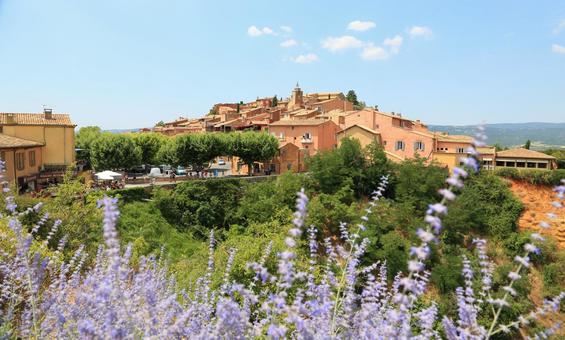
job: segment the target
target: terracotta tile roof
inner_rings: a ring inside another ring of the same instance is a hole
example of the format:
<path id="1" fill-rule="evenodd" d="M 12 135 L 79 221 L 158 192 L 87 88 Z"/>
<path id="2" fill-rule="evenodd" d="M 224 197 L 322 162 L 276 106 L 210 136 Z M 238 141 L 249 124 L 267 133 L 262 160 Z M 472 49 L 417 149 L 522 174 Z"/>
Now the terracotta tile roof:
<path id="1" fill-rule="evenodd" d="M 3 134 L 0 134 L 0 148 L 8 148 L 29 147 L 41 146 L 45 144 L 37 142 L 23 139 Z"/>
<path id="2" fill-rule="evenodd" d="M 353 128 L 356 127 L 360 128 L 374 135 L 379 135 L 379 133 L 378 132 L 374 130 L 369 128 L 362 125 L 356 124 L 353 125 L 348 127 L 338 132 L 339 133 L 341 133 L 345 131 Z"/>
<path id="3" fill-rule="evenodd" d="M 513 149 L 497 152 L 495 157 L 514 158 L 520 158 L 539 159 L 543 159 L 552 160 L 556 159 L 555 157 L 539 152 L 522 148 Z"/>
<path id="4" fill-rule="evenodd" d="M 472 137 L 464 135 L 448 135 L 438 134 L 437 136 L 439 141 L 446 142 L 455 142 L 472 143 L 473 139 Z"/>
<path id="5" fill-rule="evenodd" d="M 68 114 L 57 114 L 53 113 L 51 119 L 46 119 L 44 113 L 0 113 L 0 125 L 8 125 L 8 116 L 13 115 L 15 123 L 19 125 L 41 125 L 64 126 L 68 126 L 73 127 L 77 125 L 73 124 Z"/>
<path id="6" fill-rule="evenodd" d="M 491 147 L 487 146 L 485 147 L 478 147 L 476 148 L 480 155 L 481 154 L 495 154 L 496 150 L 494 147 Z"/>
<path id="7" fill-rule="evenodd" d="M 276 122 L 271 123 L 270 126 L 315 126 L 323 124 L 330 121 L 326 120 L 320 119 L 300 119 L 298 120 L 280 120 Z"/>

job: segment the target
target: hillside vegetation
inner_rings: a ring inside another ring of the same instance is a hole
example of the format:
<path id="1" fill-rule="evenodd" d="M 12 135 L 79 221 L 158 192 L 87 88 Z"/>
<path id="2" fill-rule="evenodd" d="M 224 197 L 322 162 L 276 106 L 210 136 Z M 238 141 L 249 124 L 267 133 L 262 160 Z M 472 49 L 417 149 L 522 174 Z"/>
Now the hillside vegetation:
<path id="1" fill-rule="evenodd" d="M 115 226 L 123 244 L 130 243 L 128 262 L 147 280 L 164 287 L 159 296 L 170 305 L 164 273 L 145 271 L 149 263 L 146 256 L 161 257 L 156 269 L 168 262 L 167 272 L 175 276 L 175 289 L 188 291 L 181 300 L 189 301 L 187 314 L 203 316 L 196 324 L 223 320 L 223 307 L 253 322 L 262 318 L 262 313 L 283 313 L 303 320 L 306 330 L 314 332 L 317 325 L 341 324 L 337 328 L 317 330 L 340 338 L 352 336 L 366 326 L 354 326 L 355 320 L 348 321 L 348 313 L 360 313 L 353 301 L 366 303 L 356 291 L 375 280 L 387 290 L 399 286 L 398 274 L 414 275 L 414 251 L 428 248 L 429 255 L 422 264 L 429 273 L 424 275 L 430 286 L 410 308 L 417 312 L 437 310 L 437 314 L 458 320 L 461 306 L 453 302 L 461 298 L 456 288 L 470 285 L 481 291 L 481 270 L 491 270 L 481 264 L 487 254 L 496 264 L 489 283 L 493 299 L 507 299 L 503 287 L 507 286 L 509 273 L 515 271 L 514 258 L 533 246 L 531 231 L 519 229 L 522 213 L 529 205 L 514 195 L 508 182 L 493 173 L 484 172 L 469 175 L 463 188 L 451 187 L 458 198 L 447 205 L 447 215 L 436 203 L 447 197 L 445 180 L 450 174 L 443 168 L 417 158 L 398 164 L 390 163 L 381 148 L 375 144 L 363 150 L 356 140 L 344 139 L 340 148 L 316 155 L 308 160 L 309 175 L 286 174 L 262 182 L 252 183 L 231 179 L 179 183 L 174 190 L 153 189 L 149 201 L 138 201 L 145 194 L 134 190 L 116 191 L 120 215 Z M 56 191 L 56 198 L 46 202 L 43 209 L 51 213 L 47 217 L 36 209 L 37 200 L 24 197 L 17 198 L 18 210 L 25 213 L 21 223 L 26 232 L 33 232 L 35 244 L 49 236 L 46 251 L 59 251 L 63 260 L 78 261 L 77 249 L 90 255 L 84 258 L 84 269 L 93 263 L 100 242 L 116 247 L 112 229 L 115 213 L 112 201 L 104 200 L 104 213 L 95 205 L 104 193 L 90 192 L 78 181 L 68 178 Z M 557 295 L 565 289 L 565 255 L 548 233 L 548 240 L 538 245 L 527 260 L 532 272 L 512 280 L 511 288 L 517 292 L 508 307 L 501 308 L 495 319 L 505 324 L 530 311 L 545 298 Z M 252 305 L 249 316 L 234 306 L 252 292 L 268 306 L 269 296 L 291 309 L 283 312 Z M 441 215 L 442 231 L 424 248 L 413 248 L 423 240 L 422 228 Z M 330 287 L 331 301 L 336 301 L 335 313 L 316 312 L 327 283 Z M 426 333 L 447 336 L 445 325 L 439 321 L 413 331 L 427 338 Z M 487 330 L 493 319 L 494 306 L 477 311 L 477 326 Z M 292 330 L 267 327 L 258 325 L 259 335 L 273 338 Z M 531 321 L 529 335 L 553 325 L 546 320 Z M 298 332 L 295 321 L 284 321 L 282 314 L 274 314 L 268 322 L 277 327 L 287 322 Z M 15 322 L 12 328 L 0 328 L 0 335 L 22 335 L 21 323 Z M 73 324 L 71 303 L 66 327 L 52 325 L 54 333 L 81 326 Z M 308 302 L 299 314 L 293 314 L 291 306 L 303 294 Z M 510 329 L 508 335 L 498 330 L 494 338 L 509 339 L 516 336 L 522 327 Z M 460 274 L 470 270 L 470 262 L 477 275 L 473 278 Z M 204 297 L 212 290 L 218 294 L 212 303 Z M 155 323 L 164 324 L 170 319 L 156 315 Z M 144 301 L 135 300 L 136 308 L 148 308 Z M 358 277 L 356 265 L 369 266 Z M 302 279 L 289 274 L 302 271 L 308 274 Z M 133 282 L 131 288 L 144 292 L 150 286 L 137 287 Z M 222 305 L 231 294 L 235 294 L 235 301 Z M 306 189 L 296 205 L 296 192 Z M 367 239 L 360 247 L 355 241 L 357 237 Z M 249 292 L 241 290 L 234 282 L 250 288 Z M 143 318 L 123 322 L 144 323 Z M 232 321 L 242 319 L 226 312 Z M 113 316 L 124 321 L 122 311 Z M 53 231 L 56 219 L 63 222 Z M 16 313 L 27 305 L 21 301 Z M 279 273 L 270 282 L 269 273 Z M 10 305 L 2 304 L 3 310 L 9 310 Z M 58 247 L 66 239 L 67 247 Z M 90 281 L 85 281 L 85 289 L 89 289 Z M 249 328 L 238 324 L 242 331 Z M 156 299 L 148 294 L 144 299 Z M 120 291 L 128 292 L 129 285 Z"/>

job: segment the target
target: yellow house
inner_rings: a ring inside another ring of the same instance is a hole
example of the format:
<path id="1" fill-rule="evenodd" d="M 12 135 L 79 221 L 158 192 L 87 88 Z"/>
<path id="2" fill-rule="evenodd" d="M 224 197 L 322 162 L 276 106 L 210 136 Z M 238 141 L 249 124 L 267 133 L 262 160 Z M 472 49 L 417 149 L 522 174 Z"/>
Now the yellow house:
<path id="1" fill-rule="evenodd" d="M 348 137 L 358 139 L 360 143 L 363 148 L 369 145 L 375 141 L 380 144 L 381 143 L 380 136 L 378 132 L 364 126 L 355 124 L 342 130 L 337 133 L 338 146 L 341 146 L 341 138 Z"/>
<path id="2" fill-rule="evenodd" d="M 43 113 L 0 113 L 0 135 L 5 143 L 0 145 L 8 168 L 13 167 L 18 171 L 6 174 L 12 180 L 17 180 L 20 185 L 34 182 L 28 179 L 32 173 L 40 174 L 37 179 L 58 176 L 70 165 L 74 163 L 75 159 L 74 125 L 67 114 L 54 114 L 51 109 L 45 109 Z M 22 164 L 26 165 L 23 169 Z M 26 150 L 30 152 L 21 151 Z"/>
<path id="3" fill-rule="evenodd" d="M 36 182 L 39 174 L 42 161 L 42 150 L 43 144 L 37 142 L 0 134 L 0 157 L 4 162 L 4 171 L 3 175 L 5 180 L 9 182 L 17 181 L 19 187 L 27 186 L 31 189 L 35 189 Z"/>

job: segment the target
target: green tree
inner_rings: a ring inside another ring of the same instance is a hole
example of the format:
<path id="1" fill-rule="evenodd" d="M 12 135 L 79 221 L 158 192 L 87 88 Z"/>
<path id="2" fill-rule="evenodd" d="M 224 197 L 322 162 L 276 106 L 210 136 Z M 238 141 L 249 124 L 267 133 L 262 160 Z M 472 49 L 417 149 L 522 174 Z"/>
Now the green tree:
<path id="1" fill-rule="evenodd" d="M 358 140 L 346 137 L 342 139 L 340 147 L 336 149 L 318 153 L 307 159 L 307 163 L 311 176 L 315 183 L 318 190 L 327 194 L 332 194 L 337 191 L 345 184 L 348 179 L 351 181 L 351 187 L 358 195 L 362 190 L 362 172 L 365 167 L 365 155 Z"/>
<path id="2" fill-rule="evenodd" d="M 278 105 L 278 99 L 276 95 L 272 98 L 271 105 L 271 107 L 277 107 Z"/>
<path id="3" fill-rule="evenodd" d="M 161 127 L 165 126 L 164 120 L 163 122 L 162 120 L 158 122 L 154 125 L 157 127 Z"/>
<path id="4" fill-rule="evenodd" d="M 157 164 L 157 156 L 158 152 L 167 139 L 168 138 L 160 134 L 154 133 L 138 133 L 132 135 L 134 143 L 141 149 L 141 162 L 144 164 Z"/>
<path id="5" fill-rule="evenodd" d="M 416 157 L 413 159 L 406 160 L 398 166 L 397 182 L 395 188 L 395 196 L 398 201 L 409 205 L 413 207 L 415 212 L 421 213 L 425 212 L 430 204 L 438 201 L 439 197 L 437 190 L 443 187 L 445 179 L 448 174 L 447 169 L 433 164 L 429 165 L 425 163 L 425 159 L 420 157 Z"/>
<path id="6" fill-rule="evenodd" d="M 245 131 L 247 132 L 237 133 L 231 135 L 230 146 L 231 154 L 240 158 L 243 163 L 248 165 L 249 176 L 250 174 L 251 176 L 254 162 L 265 162 L 273 158 L 276 154 L 278 150 L 278 142 L 275 137 L 266 133 L 261 132 Z"/>
<path id="7" fill-rule="evenodd" d="M 350 102 L 355 106 L 359 104 L 357 96 L 355 91 L 353 90 L 349 90 L 346 96 L 346 100 Z"/>
<path id="8" fill-rule="evenodd" d="M 175 138 L 166 138 L 161 145 L 155 157 L 156 163 L 164 164 L 168 164 L 173 166 L 182 165 L 188 165 L 188 163 L 183 163 L 179 162 L 177 150 L 177 143 Z"/>
<path id="9" fill-rule="evenodd" d="M 97 170 L 108 169 L 121 169 L 128 168 L 141 164 L 142 156 L 141 148 L 135 144 L 131 136 L 120 134 L 104 133 L 92 143 L 91 150 L 91 160 L 93 165 Z"/>
<path id="10" fill-rule="evenodd" d="M 94 141 L 101 138 L 102 132 L 99 126 L 87 126 L 80 128 L 75 137 L 75 144 L 76 148 L 81 150 L 77 154 L 77 159 L 90 162 L 91 161 L 90 156 L 91 152 L 91 148 Z"/>
<path id="11" fill-rule="evenodd" d="M 531 145 L 531 140 L 528 139 L 525 144 L 524 147 L 524 148 L 529 150 Z"/>
<path id="12" fill-rule="evenodd" d="M 362 187 L 362 193 L 367 196 L 371 195 L 374 190 L 376 190 L 381 180 L 382 176 L 388 175 L 390 184 L 387 188 L 387 192 L 393 191 L 390 189 L 394 184 L 393 167 L 390 161 L 389 161 L 383 148 L 378 141 L 375 141 L 368 145 L 367 145 L 364 151 L 366 162 L 366 167 L 363 172 L 361 189 Z"/>

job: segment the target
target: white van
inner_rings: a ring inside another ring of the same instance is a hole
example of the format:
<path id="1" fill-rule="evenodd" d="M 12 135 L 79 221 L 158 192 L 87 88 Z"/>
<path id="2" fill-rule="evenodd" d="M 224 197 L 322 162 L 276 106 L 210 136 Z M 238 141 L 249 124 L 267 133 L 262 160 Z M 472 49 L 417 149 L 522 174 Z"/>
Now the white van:
<path id="1" fill-rule="evenodd" d="M 155 178 L 157 177 L 161 177 L 163 176 L 161 172 L 160 168 L 154 167 L 156 168 L 151 168 L 151 169 L 148 176 L 151 177 Z"/>

